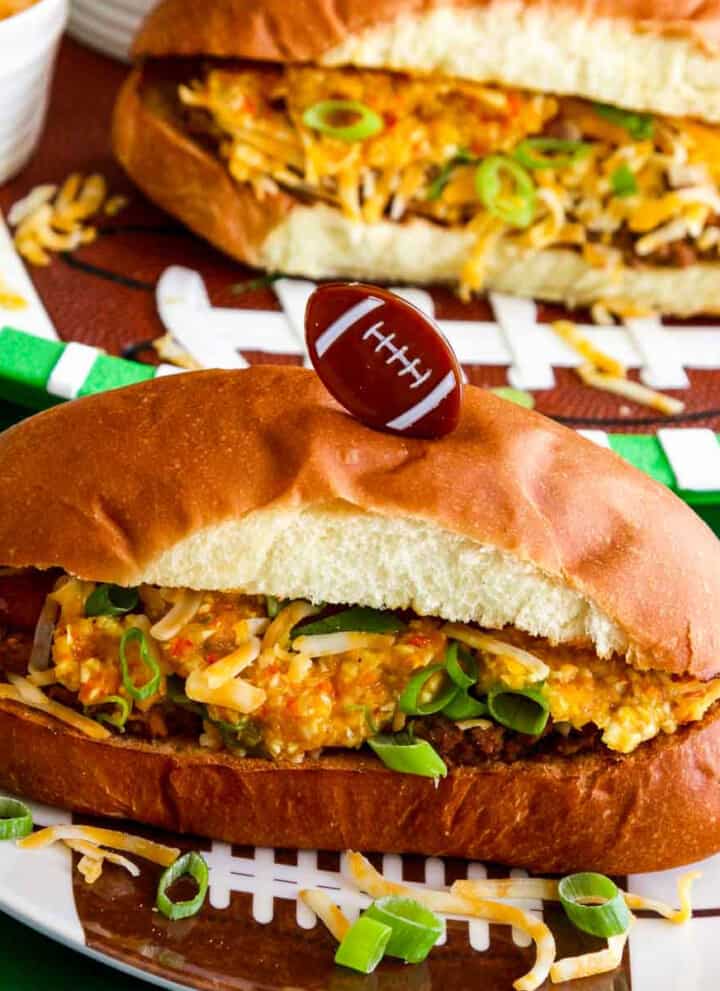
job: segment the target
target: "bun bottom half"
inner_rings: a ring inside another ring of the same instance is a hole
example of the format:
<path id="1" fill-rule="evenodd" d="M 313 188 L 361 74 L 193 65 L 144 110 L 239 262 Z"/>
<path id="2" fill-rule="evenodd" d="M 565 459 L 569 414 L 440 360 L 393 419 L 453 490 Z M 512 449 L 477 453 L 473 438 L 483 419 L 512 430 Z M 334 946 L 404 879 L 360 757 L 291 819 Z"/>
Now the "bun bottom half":
<path id="1" fill-rule="evenodd" d="M 371 225 L 354 222 L 329 205 L 303 203 L 281 192 L 258 201 L 249 186 L 237 183 L 212 150 L 185 133 L 174 102 L 181 65 L 174 68 L 177 79 L 160 63 L 134 70 L 121 91 L 114 114 L 113 145 L 117 157 L 135 183 L 153 201 L 228 255 L 261 269 L 314 279 L 349 278 L 373 282 L 443 284 L 456 285 L 474 244 L 474 235 L 462 228 L 446 228 L 418 218 L 400 223 L 387 220 Z M 561 303 L 573 307 L 614 300 L 679 317 L 720 313 L 720 263 L 699 262 L 682 268 L 663 266 L 626 267 L 618 272 L 591 266 L 574 250 L 555 248 L 519 253 L 502 240 L 487 256 L 484 289 Z"/>
<path id="2" fill-rule="evenodd" d="M 27 798 L 80 813 L 133 820 L 173 832 L 194 834 L 241 845 L 412 853 L 470 858 L 559 873 L 585 869 L 620 875 L 671 868 L 706 857 L 720 848 L 720 705 L 701 722 L 653 741 L 626 757 L 598 754 L 457 768 L 436 786 L 431 780 L 389 771 L 372 757 L 357 753 L 329 755 L 294 766 L 206 751 L 195 744 L 173 741 L 148 743 L 127 738 L 96 742 L 40 714 L 6 701 L 0 704 L 0 787 Z"/>

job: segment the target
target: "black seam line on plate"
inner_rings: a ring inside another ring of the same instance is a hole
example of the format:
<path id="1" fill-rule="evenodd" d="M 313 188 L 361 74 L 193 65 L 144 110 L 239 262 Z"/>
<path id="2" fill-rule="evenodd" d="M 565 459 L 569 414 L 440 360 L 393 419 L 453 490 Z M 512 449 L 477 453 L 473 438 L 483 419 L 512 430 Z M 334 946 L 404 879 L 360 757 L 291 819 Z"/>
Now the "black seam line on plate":
<path id="1" fill-rule="evenodd" d="M 594 417 L 579 417 L 545 414 L 549 418 L 563 425 L 577 427 L 584 427 L 603 426 L 608 427 L 639 426 L 666 426 L 684 422 L 692 422 L 709 418 L 720 417 L 720 408 L 711 408 L 706 410 L 701 410 L 669 416 L 664 416 L 632 419 L 621 417 L 610 418 Z"/>
<path id="2" fill-rule="evenodd" d="M 155 292 L 154 284 L 141 281 L 94 265 L 78 258 L 69 252 L 60 253 L 60 258 L 70 267 L 90 275 L 96 276 L 132 289 L 148 292 Z"/>

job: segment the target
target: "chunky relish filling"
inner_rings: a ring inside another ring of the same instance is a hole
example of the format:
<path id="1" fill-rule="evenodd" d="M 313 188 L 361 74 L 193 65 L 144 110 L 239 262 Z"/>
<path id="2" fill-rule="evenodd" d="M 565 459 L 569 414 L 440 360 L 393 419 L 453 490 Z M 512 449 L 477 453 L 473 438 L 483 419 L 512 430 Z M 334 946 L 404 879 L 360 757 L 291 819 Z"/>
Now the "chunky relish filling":
<path id="1" fill-rule="evenodd" d="M 645 740 L 700 719 L 720 695 L 720 678 L 705 682 L 631 667 L 619 656 L 599 659 L 591 649 L 557 645 L 513 631 L 491 631 L 407 613 L 288 602 L 234 592 L 197 592 L 145 586 L 129 590 L 61 577 L 47 597 L 35 633 L 35 647 L 28 671 L 30 637 L 7 630 L 0 642 L 0 667 L 11 684 L 0 684 L 0 696 L 42 707 L 43 692 L 52 704 L 82 713 L 83 725 L 101 724 L 106 731 L 151 737 L 194 736 L 206 748 L 294 761 L 327 749 L 356 749 L 367 743 L 426 740 L 451 762 L 472 763 L 492 757 L 510 760 L 551 751 L 569 754 L 601 745 L 614 752 L 629 753 Z"/>
<path id="2" fill-rule="evenodd" d="M 685 266 L 697 260 L 717 259 L 720 242 L 720 130 L 696 121 L 634 113 L 576 98 L 558 97 L 438 76 L 416 77 L 396 73 L 288 65 L 284 67 L 212 68 L 179 91 L 191 127 L 210 133 L 237 182 L 251 183 L 259 198 L 283 188 L 304 198 L 337 205 L 347 217 L 369 223 L 418 215 L 442 225 L 467 226 L 476 238 L 461 278 L 465 294 L 483 288 L 486 258 L 501 239 L 519 253 L 555 246 L 579 251 L 589 265 L 619 272 L 623 266 L 643 264 Z"/>

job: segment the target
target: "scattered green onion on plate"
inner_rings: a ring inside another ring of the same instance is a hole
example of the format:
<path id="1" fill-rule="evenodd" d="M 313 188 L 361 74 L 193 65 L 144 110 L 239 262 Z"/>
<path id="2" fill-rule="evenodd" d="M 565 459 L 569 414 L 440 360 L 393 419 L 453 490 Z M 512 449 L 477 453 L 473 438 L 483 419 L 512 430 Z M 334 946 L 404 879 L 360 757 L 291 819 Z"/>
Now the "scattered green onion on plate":
<path id="1" fill-rule="evenodd" d="M 549 702 L 541 688 L 510 689 L 503 685 L 497 685 L 488 692 L 488 707 L 490 714 L 495 721 L 508 728 L 532 736 L 537 736 L 545 729 L 549 716 Z"/>
<path id="2" fill-rule="evenodd" d="M 382 117 L 365 104 L 358 101 L 337 99 L 320 101 L 307 109 L 303 115 L 303 121 L 306 126 L 330 137 L 351 143 L 367 139 L 383 130 L 384 124 Z M 345 123 L 333 123 L 339 118 L 345 119 Z"/>
<path id="3" fill-rule="evenodd" d="M 335 957 L 336 963 L 364 974 L 372 973 L 382 959 L 384 955 L 392 934 L 391 927 L 369 917 L 365 913 L 352 925 L 339 945 Z"/>
<path id="4" fill-rule="evenodd" d="M 631 916 L 623 895 L 611 879 L 601 874 L 590 872 L 568 875 L 559 882 L 559 897 L 568 919 L 578 928 L 589 934 L 604 938 L 620 935 L 626 932 L 630 924 Z M 600 902 L 596 904 L 589 904 L 585 902 Z"/>
<path id="5" fill-rule="evenodd" d="M 28 807 L 22 802 L 12 798 L 0 797 L 0 841 L 21 839 L 29 835 L 33 829 L 32 815 Z"/>
<path id="6" fill-rule="evenodd" d="M 381 735 L 369 738 L 367 742 L 384 765 L 395 771 L 437 779 L 447 775 L 447 767 L 441 757 L 426 740 L 417 739 L 407 734 Z"/>
<path id="7" fill-rule="evenodd" d="M 387 896 L 374 901 L 363 914 L 363 918 L 370 918 L 390 928 L 391 934 L 385 950 L 386 955 L 401 959 L 408 963 L 416 964 L 424 961 L 443 934 L 445 926 L 442 919 L 413 899 L 399 896 Z"/>
<path id="8" fill-rule="evenodd" d="M 209 870 L 206 862 L 200 854 L 193 851 L 187 853 L 180 857 L 163 872 L 158 885 L 156 904 L 157 909 L 167 918 L 174 921 L 191 917 L 197 914 L 203 906 L 207 893 L 209 881 Z M 189 876 L 195 881 L 198 889 L 194 897 L 188 900 L 179 902 L 173 902 L 167 893 L 174 883 L 184 876 Z"/>
<path id="9" fill-rule="evenodd" d="M 124 633 L 120 643 L 120 657 L 123 686 L 130 696 L 138 701 L 142 701 L 152 696 L 159 688 L 161 677 L 160 669 L 156 660 L 152 655 L 146 634 L 138 627 L 132 627 Z M 136 686 L 130 675 L 127 653 L 128 645 L 134 641 L 139 643 L 140 659 L 149 672 L 149 679 L 140 686 Z"/>
<path id="10" fill-rule="evenodd" d="M 98 584 L 85 603 L 85 616 L 92 617 L 106 615 L 114 616 L 126 614 L 137 607 L 139 600 L 137 588 L 130 588 L 109 584 Z"/>

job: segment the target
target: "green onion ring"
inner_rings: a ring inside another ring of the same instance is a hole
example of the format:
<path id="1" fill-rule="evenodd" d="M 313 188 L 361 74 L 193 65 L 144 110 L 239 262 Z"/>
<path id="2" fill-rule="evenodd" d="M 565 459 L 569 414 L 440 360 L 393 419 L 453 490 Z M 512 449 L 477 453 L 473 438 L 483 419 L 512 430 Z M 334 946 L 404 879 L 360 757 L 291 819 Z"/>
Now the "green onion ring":
<path id="1" fill-rule="evenodd" d="M 0 841 L 21 839 L 31 833 L 33 829 L 33 819 L 29 808 L 22 802 L 12 798 L 0 797 Z"/>
<path id="2" fill-rule="evenodd" d="M 447 775 L 447 767 L 441 757 L 426 740 L 412 738 L 407 734 L 381 735 L 370 738 L 367 742 L 384 765 L 395 771 L 436 779 Z"/>
<path id="3" fill-rule="evenodd" d="M 435 201 L 441 197 L 452 175 L 452 173 L 457 166 L 463 164 L 471 164 L 477 161 L 477 158 L 469 153 L 466 149 L 460 149 L 455 156 L 448 161 L 441 169 L 429 186 L 425 197 L 427 201 Z"/>
<path id="4" fill-rule="evenodd" d="M 535 408 L 535 400 L 531 393 L 526 391 L 506 386 L 492 388 L 488 391 L 501 398 L 514 403 L 524 408 L 531 409 Z"/>
<path id="5" fill-rule="evenodd" d="M 364 140 L 375 135 L 384 129 L 384 123 L 382 117 L 369 107 L 359 101 L 347 100 L 323 100 L 306 109 L 302 118 L 305 125 L 326 135 L 350 143 Z M 344 125 L 333 125 L 330 118 L 338 114 L 357 116 L 356 122 Z"/>
<path id="6" fill-rule="evenodd" d="M 93 704 L 99 706 L 108 704 L 112 704 L 117 707 L 117 711 L 113 713 L 99 713 L 94 716 L 95 720 L 110 725 L 123 732 L 132 708 L 129 703 L 124 697 L 116 695 L 110 695 Z"/>
<path id="7" fill-rule="evenodd" d="M 379 610 L 367 607 L 354 607 L 312 622 L 295 626 L 290 633 L 291 640 L 299 636 L 306 636 L 323 635 L 341 632 L 363 632 L 375 634 L 398 634 L 405 628 L 405 624 L 391 612 Z"/>
<path id="8" fill-rule="evenodd" d="M 206 897 L 209 881 L 209 872 L 207 864 L 203 857 L 198 853 L 191 851 L 180 857 L 163 872 L 158 885 L 156 901 L 156 908 L 167 918 L 174 921 L 194 916 L 201 910 Z M 167 894 L 168 889 L 178 880 L 185 875 L 192 877 L 196 882 L 198 890 L 195 896 L 190 900 L 178 902 L 173 902 Z"/>
<path id="9" fill-rule="evenodd" d="M 392 934 L 390 927 L 363 914 L 350 928 L 341 942 L 336 952 L 335 963 L 339 964 L 364 974 L 372 973 L 382 959 Z"/>
<path id="10" fill-rule="evenodd" d="M 423 668 L 413 674 L 399 698 L 398 706 L 400 711 L 408 715 L 429 715 L 441 711 L 454 697 L 458 691 L 457 685 L 450 679 L 443 689 L 432 699 L 425 703 L 420 703 L 419 698 L 427 682 L 438 673 L 447 671 L 444 663 L 436 663 Z"/>
<path id="11" fill-rule="evenodd" d="M 282 607 L 282 601 L 276 597 L 267 595 L 269 596 L 265 596 L 267 614 L 268 618 L 273 619 L 278 615 Z"/>
<path id="12" fill-rule="evenodd" d="M 630 926 L 631 916 L 623 895 L 611 879 L 601 874 L 589 872 L 573 874 L 565 877 L 559 882 L 559 897 L 568 918 L 578 929 L 595 936 L 607 938 L 625 933 Z M 584 900 L 604 899 L 601 904 L 581 904 Z"/>
<path id="13" fill-rule="evenodd" d="M 460 689 L 468 689 L 476 685 L 478 674 L 478 668 L 476 660 L 470 652 L 461 649 L 459 644 L 453 641 L 448 646 L 445 659 L 445 664 L 449 677 Z M 470 669 L 471 674 L 467 674 L 459 662 L 461 656 Z"/>
<path id="14" fill-rule="evenodd" d="M 424 961 L 444 932 L 444 923 L 440 917 L 411 898 L 398 896 L 387 896 L 374 901 L 363 914 L 363 918 L 370 918 L 391 928 L 391 935 L 385 951 L 386 955 L 401 959 L 408 963 L 415 964 Z"/>
<path id="15" fill-rule="evenodd" d="M 122 615 L 130 612 L 137 607 L 139 601 L 138 588 L 130 588 L 109 584 L 99 584 L 87 599 L 85 605 L 85 617 L 92 617 L 104 615 Z"/>
<path id="16" fill-rule="evenodd" d="M 507 156 L 499 155 L 491 155 L 483 160 L 478 167 L 475 177 L 476 192 L 488 212 L 512 226 L 523 228 L 528 226 L 534 218 L 536 197 L 534 181 L 528 172 L 517 162 Z M 513 192 L 504 191 L 501 177 L 503 172 L 512 180 Z"/>
<path id="17" fill-rule="evenodd" d="M 545 694 L 540 688 L 511 689 L 501 684 L 492 688 L 488 694 L 488 705 L 489 711 L 494 720 L 510 729 L 532 736 L 537 736 L 545 729 L 549 716 L 549 703 Z"/>
<path id="18" fill-rule="evenodd" d="M 160 670 L 157 662 L 151 653 L 147 638 L 143 630 L 138 627 L 132 627 L 124 633 L 120 643 L 120 657 L 123 686 L 129 695 L 137 701 L 143 701 L 155 694 L 160 684 L 161 676 Z M 139 641 L 140 656 L 143 663 L 150 673 L 148 681 L 139 687 L 135 685 L 130 676 L 126 651 L 129 643 L 134 640 Z"/>
<path id="19" fill-rule="evenodd" d="M 562 169 L 574 164 L 586 157 L 591 150 L 591 145 L 583 141 L 561 139 L 549 137 L 539 137 L 522 140 L 514 149 L 513 156 L 521 165 L 530 170 L 553 169 Z"/>
<path id="20" fill-rule="evenodd" d="M 488 714 L 488 705 L 484 702 L 476 698 L 469 694 L 469 690 L 458 690 L 455 696 L 442 711 L 442 715 L 454 721 L 459 721 L 483 716 Z"/>
<path id="21" fill-rule="evenodd" d="M 636 140 L 645 140 L 653 137 L 655 123 L 653 117 L 649 114 L 626 111 L 612 105 L 596 103 L 593 108 L 599 116 L 613 124 L 625 130 Z"/>

